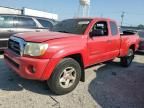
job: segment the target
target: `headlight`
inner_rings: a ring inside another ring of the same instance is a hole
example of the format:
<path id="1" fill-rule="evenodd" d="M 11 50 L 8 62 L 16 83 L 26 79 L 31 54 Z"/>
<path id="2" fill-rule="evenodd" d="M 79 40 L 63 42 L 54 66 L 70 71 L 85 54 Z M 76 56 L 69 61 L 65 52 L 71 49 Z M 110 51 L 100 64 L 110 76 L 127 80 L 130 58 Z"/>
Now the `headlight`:
<path id="1" fill-rule="evenodd" d="M 38 43 L 33 43 L 27 42 L 24 49 L 24 55 L 35 56 L 42 56 L 46 51 L 48 47 L 48 44 Z"/>

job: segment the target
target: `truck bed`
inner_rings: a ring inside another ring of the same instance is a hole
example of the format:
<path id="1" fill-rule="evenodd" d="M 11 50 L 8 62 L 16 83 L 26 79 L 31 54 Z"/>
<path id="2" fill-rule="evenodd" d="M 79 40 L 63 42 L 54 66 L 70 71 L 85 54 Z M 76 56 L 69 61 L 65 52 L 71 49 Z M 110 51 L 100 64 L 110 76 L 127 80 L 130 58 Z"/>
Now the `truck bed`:
<path id="1" fill-rule="evenodd" d="M 133 33 L 127 33 L 129 32 L 122 34 L 121 37 L 121 43 L 120 56 L 123 56 L 127 54 L 128 49 L 126 48 L 129 48 L 130 45 L 134 45 L 134 50 L 136 51 L 138 49 L 139 45 L 139 36 L 135 33 L 131 34 Z"/>
<path id="2" fill-rule="evenodd" d="M 129 31 L 124 31 L 119 35 L 124 36 L 132 36 L 136 34 L 134 31 L 131 31 L 127 30 Z"/>

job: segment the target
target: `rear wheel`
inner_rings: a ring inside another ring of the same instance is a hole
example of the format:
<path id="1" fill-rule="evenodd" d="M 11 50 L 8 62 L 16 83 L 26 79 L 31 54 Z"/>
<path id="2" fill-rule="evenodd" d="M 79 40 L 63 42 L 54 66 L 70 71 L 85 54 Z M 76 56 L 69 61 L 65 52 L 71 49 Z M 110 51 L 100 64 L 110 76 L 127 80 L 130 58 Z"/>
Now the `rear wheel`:
<path id="1" fill-rule="evenodd" d="M 56 94 L 60 95 L 65 94 L 72 91 L 76 87 L 80 80 L 81 74 L 81 68 L 78 62 L 71 58 L 66 58 L 64 59 L 58 64 L 53 73 L 50 79 L 50 80 L 47 81 L 48 85 L 52 92 L 54 92 Z"/>
<path id="2" fill-rule="evenodd" d="M 134 60 L 134 50 L 133 49 L 129 49 L 128 52 L 128 54 L 124 57 L 122 57 L 120 61 L 122 66 L 126 67 L 130 66 L 130 63 L 131 65 L 133 58 Z"/>

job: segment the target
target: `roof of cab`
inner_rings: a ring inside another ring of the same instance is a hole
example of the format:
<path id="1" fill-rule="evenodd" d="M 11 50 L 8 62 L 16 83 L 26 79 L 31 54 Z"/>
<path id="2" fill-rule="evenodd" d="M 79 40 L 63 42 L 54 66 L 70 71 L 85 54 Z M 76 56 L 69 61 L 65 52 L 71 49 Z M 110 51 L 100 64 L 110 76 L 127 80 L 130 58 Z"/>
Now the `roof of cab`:
<path id="1" fill-rule="evenodd" d="M 98 20 L 103 20 L 116 21 L 114 20 L 109 18 L 97 17 L 77 17 L 73 18 L 69 18 L 72 19 L 85 19 Z"/>

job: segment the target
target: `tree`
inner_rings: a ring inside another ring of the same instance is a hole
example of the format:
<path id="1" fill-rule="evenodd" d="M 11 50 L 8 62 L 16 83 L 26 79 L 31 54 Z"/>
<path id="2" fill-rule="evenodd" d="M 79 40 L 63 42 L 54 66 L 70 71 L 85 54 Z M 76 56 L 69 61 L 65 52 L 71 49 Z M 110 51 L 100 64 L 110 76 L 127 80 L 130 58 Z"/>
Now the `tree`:
<path id="1" fill-rule="evenodd" d="M 142 24 L 140 24 L 139 23 L 138 28 L 143 29 L 144 29 L 144 25 Z"/>

